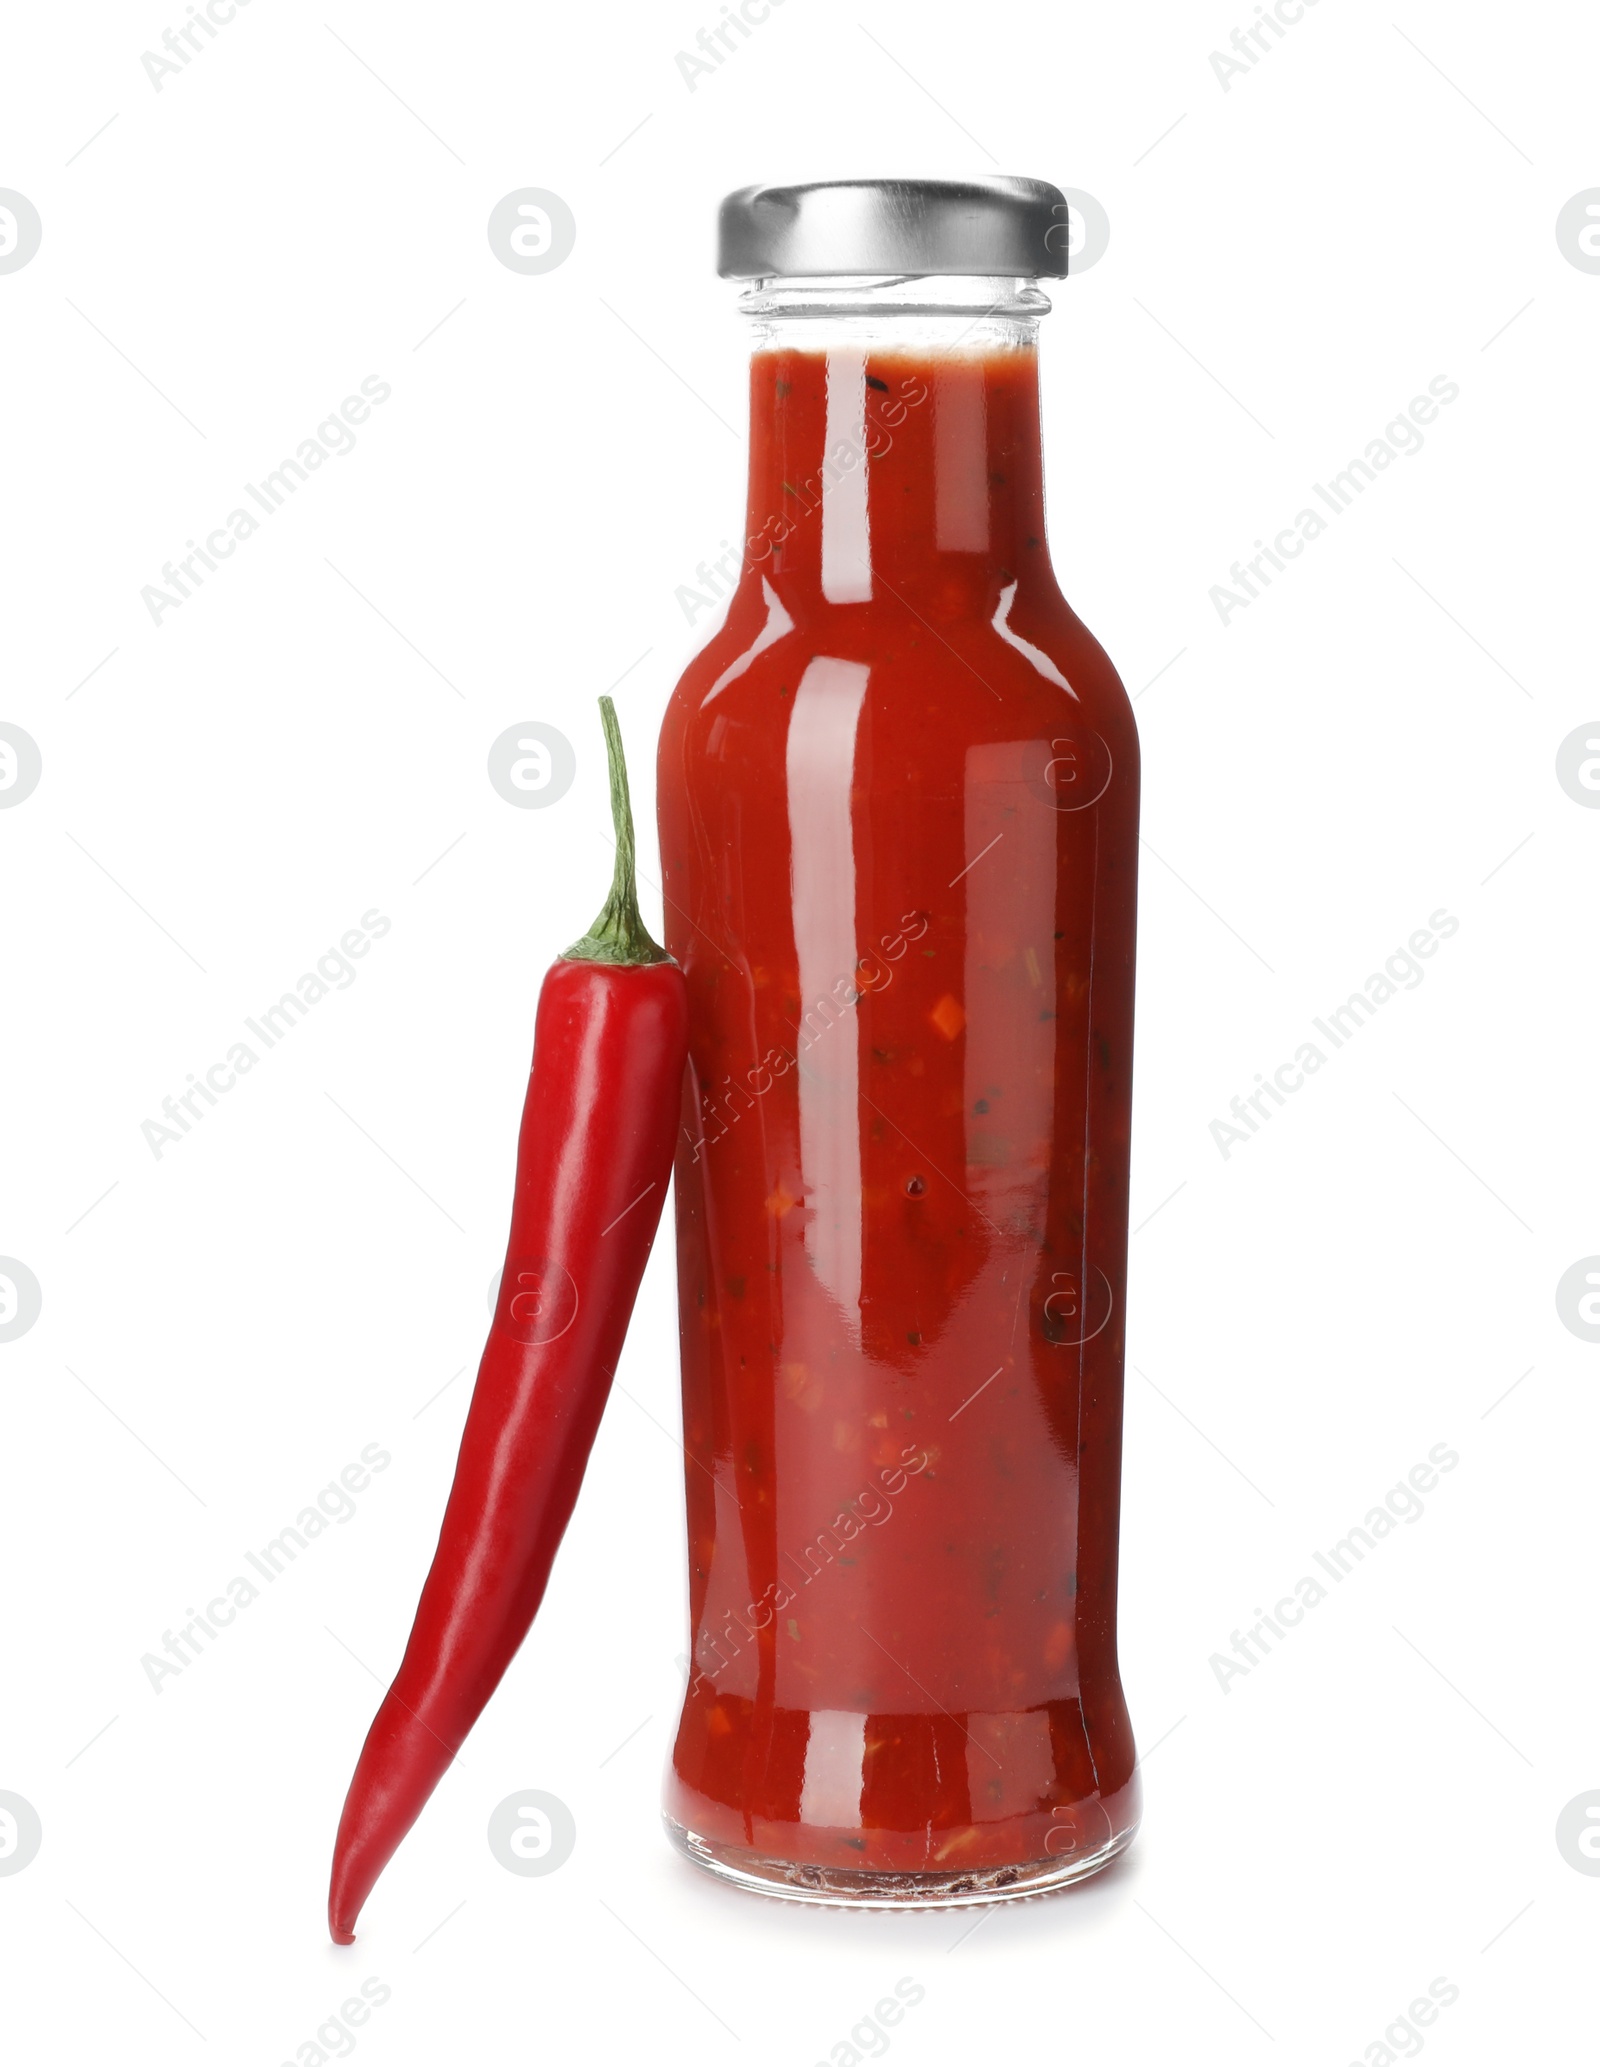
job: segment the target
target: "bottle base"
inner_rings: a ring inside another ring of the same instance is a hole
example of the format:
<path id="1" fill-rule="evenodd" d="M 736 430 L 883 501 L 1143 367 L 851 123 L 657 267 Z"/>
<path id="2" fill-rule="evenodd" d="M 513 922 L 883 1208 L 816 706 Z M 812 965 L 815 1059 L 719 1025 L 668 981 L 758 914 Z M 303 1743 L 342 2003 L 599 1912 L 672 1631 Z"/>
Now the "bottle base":
<path id="1" fill-rule="evenodd" d="M 882 1872 L 802 1864 L 707 1839 L 664 1815 L 669 1842 L 692 1863 L 721 1880 L 755 1894 L 817 1906 L 897 1910 L 909 1908 L 952 1908 L 1039 1897 L 1078 1883 L 1103 1870 L 1133 1841 L 1137 1823 L 1112 1836 L 1096 1850 L 992 1868 L 951 1871 Z"/>

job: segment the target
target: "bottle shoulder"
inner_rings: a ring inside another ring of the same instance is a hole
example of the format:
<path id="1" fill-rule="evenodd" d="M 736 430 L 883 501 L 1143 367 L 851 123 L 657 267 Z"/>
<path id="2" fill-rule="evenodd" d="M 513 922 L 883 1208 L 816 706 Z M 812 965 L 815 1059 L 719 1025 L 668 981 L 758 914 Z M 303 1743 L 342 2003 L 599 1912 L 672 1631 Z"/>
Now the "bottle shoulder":
<path id="1" fill-rule="evenodd" d="M 918 733 L 930 727 L 974 741 L 1037 735 L 1062 724 L 1086 724 L 1104 733 L 1124 756 L 1138 751 L 1131 704 L 1108 654 L 1051 582 L 1019 594 L 1014 584 L 989 599 L 993 609 L 943 611 L 887 595 L 868 604 L 791 609 L 768 584 L 746 582 L 732 600 L 726 618 L 685 668 L 674 691 L 664 730 L 688 745 L 735 732 L 786 735 L 797 703 L 851 704 L 875 734 Z"/>

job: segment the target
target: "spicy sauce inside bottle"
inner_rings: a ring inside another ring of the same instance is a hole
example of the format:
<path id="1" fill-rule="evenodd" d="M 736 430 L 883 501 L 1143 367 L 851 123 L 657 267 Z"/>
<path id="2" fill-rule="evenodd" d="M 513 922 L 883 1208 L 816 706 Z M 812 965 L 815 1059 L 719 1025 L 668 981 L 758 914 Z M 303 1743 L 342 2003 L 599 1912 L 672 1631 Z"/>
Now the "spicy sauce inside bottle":
<path id="1" fill-rule="evenodd" d="M 692 1638 L 690 1678 L 668 1780 L 668 1825 L 692 1856 L 737 1879 L 815 1898 L 959 1899 L 1073 1879 L 1126 1844 L 1138 1822 L 1136 1766 L 1115 1646 L 1138 765 L 1133 716 L 1114 669 L 1058 591 L 1045 547 L 1036 356 L 1028 324 L 978 345 L 897 343 L 892 320 L 863 337 L 780 338 L 752 358 L 750 484 L 744 566 L 725 621 L 679 683 L 661 735 L 659 795 L 667 939 L 690 984 L 691 1065 L 676 1172 Z"/>

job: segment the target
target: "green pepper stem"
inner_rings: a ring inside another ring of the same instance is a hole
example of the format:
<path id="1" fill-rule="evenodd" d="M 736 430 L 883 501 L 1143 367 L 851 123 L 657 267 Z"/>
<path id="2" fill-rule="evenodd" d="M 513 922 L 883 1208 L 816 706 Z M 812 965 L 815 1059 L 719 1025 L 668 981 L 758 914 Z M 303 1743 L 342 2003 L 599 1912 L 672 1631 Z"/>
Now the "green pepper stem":
<path id="1" fill-rule="evenodd" d="M 564 952 L 560 959 L 587 961 L 623 966 L 645 966 L 673 960 L 650 936 L 639 912 L 636 889 L 634 828 L 620 728 L 612 698 L 604 695 L 598 698 L 607 747 L 610 794 L 616 844 L 613 881 L 605 903 L 587 934 Z"/>

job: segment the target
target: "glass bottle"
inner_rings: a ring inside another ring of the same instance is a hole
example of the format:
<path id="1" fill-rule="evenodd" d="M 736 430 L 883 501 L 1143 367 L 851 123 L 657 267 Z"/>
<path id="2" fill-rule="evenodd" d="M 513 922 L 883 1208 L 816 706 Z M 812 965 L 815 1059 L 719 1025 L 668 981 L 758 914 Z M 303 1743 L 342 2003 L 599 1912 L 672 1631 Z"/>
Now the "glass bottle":
<path id="1" fill-rule="evenodd" d="M 1111 663 L 1060 594 L 1045 543 L 1036 343 L 1061 196 L 1027 182 L 853 184 L 857 217 L 841 225 L 838 189 L 784 189 L 786 229 L 751 256 L 750 193 L 724 204 L 724 270 L 751 275 L 750 480 L 743 567 L 724 622 L 685 672 L 664 719 L 657 776 L 667 942 L 690 985 L 691 1064 L 675 1175 L 691 1613 L 690 1675 L 665 1795 L 669 1835 L 698 1864 L 761 1892 L 826 1903 L 951 1904 L 1033 1894 L 1094 1872 L 1131 1841 L 1139 1816 L 1134 1744 L 1117 1668 L 1116 1604 L 1139 758 L 1131 708 Z M 946 199 L 978 190 L 994 220 L 950 228 Z"/>

